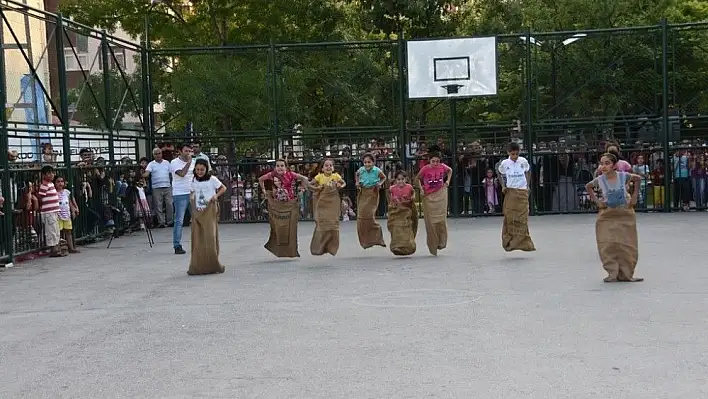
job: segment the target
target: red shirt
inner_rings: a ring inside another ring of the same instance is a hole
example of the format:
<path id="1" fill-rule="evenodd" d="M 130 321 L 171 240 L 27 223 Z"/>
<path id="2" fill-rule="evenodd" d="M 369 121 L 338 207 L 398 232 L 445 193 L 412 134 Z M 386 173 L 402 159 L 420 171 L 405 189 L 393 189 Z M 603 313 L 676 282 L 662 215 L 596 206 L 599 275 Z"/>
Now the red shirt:
<path id="1" fill-rule="evenodd" d="M 425 194 L 430 194 L 436 192 L 444 187 L 446 175 L 449 169 L 443 164 L 438 164 L 435 166 L 428 164 L 419 171 L 423 183 L 423 187 Z"/>
<path id="2" fill-rule="evenodd" d="M 59 199 L 58 194 L 52 181 L 42 181 L 42 182 L 39 188 L 37 196 L 39 197 L 40 203 L 40 213 L 60 213 Z"/>
<path id="3" fill-rule="evenodd" d="M 397 184 L 390 187 L 391 199 L 395 202 L 404 202 L 411 201 L 413 197 L 414 192 L 413 185 L 407 184 L 400 186 Z"/>
<path id="4" fill-rule="evenodd" d="M 279 180 L 279 184 L 275 184 L 274 180 L 274 193 L 279 189 L 283 189 L 287 194 L 290 201 L 296 198 L 294 188 L 296 177 L 295 173 L 288 170 L 280 176 L 275 172 L 269 172 L 264 175 L 268 179 L 273 179 L 277 178 Z"/>

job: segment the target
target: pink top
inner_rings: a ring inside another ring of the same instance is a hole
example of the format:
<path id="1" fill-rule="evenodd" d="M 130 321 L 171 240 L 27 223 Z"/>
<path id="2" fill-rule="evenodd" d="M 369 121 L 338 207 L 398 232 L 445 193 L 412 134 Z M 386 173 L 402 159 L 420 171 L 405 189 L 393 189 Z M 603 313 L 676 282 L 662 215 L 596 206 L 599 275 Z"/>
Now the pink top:
<path id="1" fill-rule="evenodd" d="M 414 191 L 413 186 L 409 184 L 405 184 L 404 186 L 395 185 L 391 186 L 390 190 L 391 194 L 391 199 L 395 202 L 406 202 L 412 200 Z"/>
<path id="2" fill-rule="evenodd" d="M 295 199 L 296 197 L 294 190 L 294 184 L 296 179 L 296 175 L 292 172 L 288 170 L 284 174 L 280 175 L 275 172 L 269 172 L 265 175 L 267 179 L 272 179 L 277 178 L 281 184 L 275 184 L 274 180 L 274 194 L 278 199 L 276 191 L 284 190 L 289 200 Z"/>
<path id="3" fill-rule="evenodd" d="M 633 169 L 631 165 L 631 164 L 624 160 L 618 160 L 615 166 L 616 171 L 631 173 L 633 173 Z M 598 167 L 596 173 L 596 174 L 600 174 L 601 173 L 600 168 L 601 167 Z"/>
<path id="4" fill-rule="evenodd" d="M 423 184 L 423 189 L 425 194 L 430 194 L 436 192 L 444 187 L 445 179 L 445 175 L 448 169 L 445 165 L 439 164 L 436 166 L 429 164 L 420 169 L 420 173 Z"/>
<path id="5" fill-rule="evenodd" d="M 632 173 L 632 168 L 631 164 L 624 160 L 619 160 L 616 165 L 617 170 L 623 172 Z"/>

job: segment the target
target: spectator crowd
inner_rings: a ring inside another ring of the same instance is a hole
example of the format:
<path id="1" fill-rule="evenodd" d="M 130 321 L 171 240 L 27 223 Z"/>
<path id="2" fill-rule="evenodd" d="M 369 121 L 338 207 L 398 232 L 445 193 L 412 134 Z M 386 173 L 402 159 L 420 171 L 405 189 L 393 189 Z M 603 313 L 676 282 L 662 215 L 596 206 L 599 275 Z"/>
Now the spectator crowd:
<path id="1" fill-rule="evenodd" d="M 73 224 L 73 236 L 81 241 L 92 241 L 111 234 L 117 236 L 141 229 L 172 227 L 174 200 L 169 163 L 178 156 L 180 149 L 169 143 L 163 143 L 151 151 L 150 158 L 132 159 L 125 157 L 116 165 L 107 165 L 105 159 L 96 156 L 91 149 L 85 148 L 79 151 L 80 161 L 68 171 L 57 164 L 50 145 L 43 146 L 42 165 L 19 164 L 15 151 L 9 151 L 10 171 L 10 191 L 1 193 L 0 202 L 8 201 L 11 214 L 0 216 L 13 218 L 14 253 L 22 253 L 46 246 L 47 239 L 42 224 L 42 196 L 46 175 L 40 172 L 41 166 L 54 165 L 54 183 L 69 191 L 76 206 L 71 205 L 70 216 L 78 219 Z M 663 148 L 639 144 L 624 152 L 616 142 L 601 143 L 596 149 L 552 143 L 534 145 L 534 154 L 529 159 L 532 169 L 532 205 L 537 213 L 591 211 L 593 206 L 584 187 L 595 176 L 599 154 L 613 147 L 633 172 L 641 176 L 638 210 L 662 210 L 666 204 L 676 210 L 704 210 L 708 204 L 708 149 L 703 142 L 684 143 L 671 151 L 667 162 Z M 477 140 L 461 143 L 453 150 L 444 137 L 429 141 L 414 137 L 403 147 L 404 155 L 377 139 L 366 149 L 354 150 L 348 145 L 326 155 L 335 159 L 335 170 L 345 179 L 346 187 L 342 192 L 342 212 L 344 220 L 355 218 L 356 200 L 355 172 L 361 165 L 360 157 L 365 151 L 375 156 L 377 165 L 386 175 L 389 182 L 393 181 L 397 171 L 404 170 L 412 177 L 427 163 L 427 149 L 434 144 L 442 150 L 443 162 L 454 169 L 450 200 L 450 215 L 499 214 L 503 200 L 497 166 L 506 157 L 501 149 Z M 220 205 L 220 221 L 253 222 L 268 220 L 268 211 L 258 181 L 259 177 L 272 170 L 274 162 L 249 150 L 236 162 L 223 155 L 211 156 L 203 152 L 200 141 L 191 141 L 193 157 L 207 160 L 213 173 L 228 189 Z M 290 169 L 311 179 L 319 173 L 323 156 L 305 159 L 286 149 L 284 156 Z M 304 187 L 297 187 L 301 219 L 313 218 L 312 195 Z M 382 197 L 377 215 L 386 217 L 387 201 Z M 62 245 L 69 246 L 66 233 L 62 233 Z M 667 190 L 671 203 L 664 204 Z M 189 225 L 189 211 L 184 224 Z"/>

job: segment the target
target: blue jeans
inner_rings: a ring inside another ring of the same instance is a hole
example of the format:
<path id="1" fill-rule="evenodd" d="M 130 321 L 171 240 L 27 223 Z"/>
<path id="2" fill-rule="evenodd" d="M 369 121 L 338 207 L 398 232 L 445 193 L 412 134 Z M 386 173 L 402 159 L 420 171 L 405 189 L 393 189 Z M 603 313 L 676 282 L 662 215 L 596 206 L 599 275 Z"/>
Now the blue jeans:
<path id="1" fill-rule="evenodd" d="M 173 248 L 177 249 L 182 247 L 181 244 L 182 232 L 185 215 L 190 202 L 190 196 L 191 195 L 187 194 L 182 195 L 173 195 L 174 215 L 173 238 Z"/>

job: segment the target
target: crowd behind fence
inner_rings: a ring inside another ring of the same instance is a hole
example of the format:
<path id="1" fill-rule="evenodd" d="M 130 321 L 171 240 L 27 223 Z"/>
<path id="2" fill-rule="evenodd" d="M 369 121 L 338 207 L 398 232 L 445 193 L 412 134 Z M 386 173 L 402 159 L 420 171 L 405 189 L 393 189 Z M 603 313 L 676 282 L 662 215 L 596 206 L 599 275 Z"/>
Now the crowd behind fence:
<path id="1" fill-rule="evenodd" d="M 57 164 L 57 175 L 74 182 L 70 189 L 79 206 L 79 216 L 73 221 L 76 242 L 92 242 L 111 235 L 120 236 L 142 228 L 143 221 L 154 228 L 158 225 L 156 203 L 153 199 L 150 178 L 145 181 L 148 200 L 153 210 L 150 220 L 142 221 L 136 207 L 137 193 L 133 188 L 141 178 L 150 159 L 124 159 L 120 164 L 111 166 L 88 150 L 81 153 L 82 161 L 67 169 Z M 668 152 L 662 148 L 649 146 L 626 149 L 621 152 L 622 158 L 632 165 L 632 171 L 643 176 L 640 186 L 631 189 L 640 191 L 636 209 L 643 212 L 666 211 L 702 211 L 708 209 L 708 148 L 705 143 L 696 142 L 672 147 Z M 597 173 L 601 150 L 537 149 L 531 160 L 531 214 L 549 214 L 595 212 L 595 204 L 591 202 L 585 187 Z M 450 188 L 449 217 L 499 216 L 504 200 L 496 167 L 507 156 L 499 151 L 488 153 L 479 146 L 472 146 L 463 151 L 449 151 L 443 146 L 443 162 L 455 167 L 456 172 Z M 213 156 L 213 172 L 227 188 L 220 207 L 220 221 L 224 223 L 266 222 L 268 218 L 266 200 L 257 178 L 274 169 L 274 161 L 252 157 L 229 161 L 225 156 Z M 12 230 L 0 232 L 0 257 L 32 255 L 44 247 L 36 190 L 40 182 L 40 164 L 30 168 L 18 163 L 9 169 L 11 190 L 3 195 L 4 201 L 10 201 L 12 213 L 1 218 L 12 218 Z M 354 176 L 361 163 L 358 154 L 352 155 L 345 150 L 334 156 L 336 170 L 348 184 L 341 192 L 343 221 L 356 220 L 356 190 Z M 385 188 L 389 187 L 398 171 L 404 171 L 412 178 L 427 161 L 426 155 L 419 150 L 417 157 L 401 159 L 383 151 L 373 152 L 377 155 L 376 165 L 388 176 Z M 319 172 L 323 159 L 289 159 L 289 168 L 312 179 Z M 297 186 L 301 220 L 313 219 L 312 195 L 305 187 Z M 388 214 L 386 196 L 382 194 L 376 216 L 383 218 Z M 416 201 L 421 217 L 423 212 L 421 194 L 416 192 Z M 162 211 L 170 213 L 169 202 L 161 201 Z M 165 151 L 165 160 L 177 156 Z M 184 223 L 189 226 L 189 214 Z"/>
<path id="2" fill-rule="evenodd" d="M 563 32 L 505 34 L 497 37 L 499 95 L 484 98 L 411 100 L 406 97 L 406 39 L 342 43 L 305 43 L 207 48 L 155 48 L 142 46 L 11 0 L 2 0 L 3 45 L 10 47 L 0 57 L 0 102 L 7 106 L 0 116 L 0 167 L 5 205 L 0 232 L 0 260 L 33 254 L 44 247 L 37 195 L 42 165 L 51 164 L 66 181 L 80 208 L 73 230 L 77 242 L 88 242 L 161 223 L 156 220 L 142 220 L 136 211 L 137 185 L 150 158 L 139 158 L 160 141 L 167 161 L 176 155 L 165 142 L 198 138 L 217 150 L 211 155 L 215 175 L 228 187 L 221 204 L 220 221 L 228 223 L 266 222 L 269 214 L 258 178 L 273 169 L 273 158 L 285 157 L 292 169 L 313 179 L 324 157 L 330 157 L 348 185 L 342 191 L 342 220 L 356 219 L 356 190 L 353 178 L 364 152 L 371 152 L 390 183 L 400 169 L 412 178 L 427 161 L 427 148 L 434 144 L 442 147 L 443 161 L 453 168 L 448 214 L 452 217 L 499 215 L 504 199 L 497 169 L 510 139 L 519 143 L 532 166 L 531 214 L 594 212 L 595 208 L 584 186 L 594 177 L 605 140 L 619 140 L 622 156 L 642 178 L 639 187 L 639 212 L 706 210 L 708 199 L 707 157 L 708 97 L 700 82 L 705 81 L 706 51 L 701 44 L 708 38 L 708 22 L 670 25 L 666 20 L 654 26 Z M 44 25 L 42 52 L 31 54 L 22 46 L 21 15 Z M 313 218 L 312 195 L 302 187 L 297 187 L 302 220 Z M 145 191 L 152 208 L 171 214 L 170 202 L 156 197 L 148 177 Z M 156 98 L 171 98 L 164 122 L 155 112 Z M 383 195 L 376 215 L 386 218 L 387 204 Z M 570 37 L 574 43 L 556 51 Z M 415 195 L 422 216 L 421 195 Z M 263 155 L 243 150 L 252 146 Z"/>

